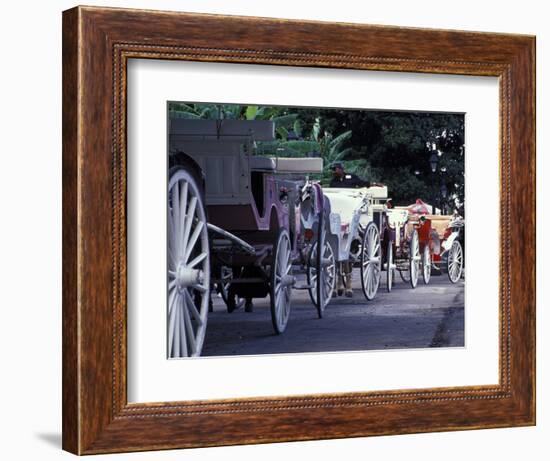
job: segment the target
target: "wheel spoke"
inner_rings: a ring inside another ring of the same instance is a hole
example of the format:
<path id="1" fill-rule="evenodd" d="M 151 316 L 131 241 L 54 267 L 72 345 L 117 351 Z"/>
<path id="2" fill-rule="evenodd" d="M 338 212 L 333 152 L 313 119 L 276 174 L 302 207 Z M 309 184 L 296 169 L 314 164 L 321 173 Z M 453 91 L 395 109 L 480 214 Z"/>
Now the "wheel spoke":
<path id="1" fill-rule="evenodd" d="M 202 221 L 198 221 L 188 243 L 186 252 L 183 258 L 183 262 L 187 262 L 193 250 L 198 238 L 200 235 L 204 226 L 203 222 Z"/>
<path id="2" fill-rule="evenodd" d="M 191 354 L 188 355 L 194 355 L 196 352 L 196 343 L 195 336 L 192 325 L 191 320 L 188 309 L 184 307 L 183 312 L 184 321 L 187 341 Z"/>
<path id="3" fill-rule="evenodd" d="M 186 310 L 185 301 L 183 297 L 179 297 L 180 301 L 179 303 L 177 328 L 179 329 L 180 341 L 180 345 L 179 343 L 181 353 L 183 357 L 188 357 L 188 352 L 186 336 L 185 321 L 184 314 L 184 310 Z"/>
<path id="4" fill-rule="evenodd" d="M 169 263 L 171 268 L 175 270 L 177 266 L 178 259 L 177 256 L 178 252 L 177 241 L 177 235 L 176 226 L 172 219 L 171 213 L 170 215 L 169 224 L 168 249 Z"/>
<path id="5" fill-rule="evenodd" d="M 178 237 L 180 238 L 179 242 L 178 251 L 178 257 L 182 257 L 185 247 L 183 237 L 185 230 L 184 226 L 185 224 L 186 213 L 188 202 L 188 182 L 184 180 L 182 189 L 179 188 L 179 182 L 177 191 L 179 204 L 178 205 L 178 224 L 179 222 Z"/>
<path id="6" fill-rule="evenodd" d="M 184 223 L 184 228 L 181 234 L 181 245 L 180 249 L 179 256 L 183 258 L 184 254 L 186 254 L 187 250 L 188 241 L 191 230 L 192 224 L 195 216 L 195 212 L 198 198 L 194 196 L 189 200 L 189 206 Z"/>
<path id="7" fill-rule="evenodd" d="M 168 320 L 168 341 L 169 347 L 168 345 L 169 354 L 171 354 L 174 340 L 175 329 L 176 315 L 176 310 L 175 306 L 177 305 L 177 299 L 178 295 L 176 291 L 177 290 L 173 290 L 169 297 Z"/>
<path id="8" fill-rule="evenodd" d="M 195 257 L 191 262 L 188 263 L 186 267 L 191 269 L 201 262 L 206 259 L 208 253 L 204 252 Z"/>
<path id="9" fill-rule="evenodd" d="M 374 282 L 372 269 L 371 271 L 369 266 L 369 270 L 367 273 L 368 289 L 369 293 L 373 293 L 374 289 Z"/>
<path id="10" fill-rule="evenodd" d="M 181 298 L 182 297 L 178 296 L 176 304 L 174 308 L 175 312 L 175 321 L 174 344 L 174 356 L 178 357 L 182 356 L 180 352 L 181 348 Z"/>
<path id="11" fill-rule="evenodd" d="M 205 286 L 200 284 L 192 284 L 191 287 L 192 288 L 202 293 L 204 293 L 208 291 L 208 287 Z"/>
<path id="12" fill-rule="evenodd" d="M 186 297 L 187 301 L 187 306 L 188 308 L 191 312 L 191 314 L 198 324 L 200 326 L 202 326 L 203 322 L 203 320 L 188 290 L 186 288 L 184 291 L 184 296 Z"/>
<path id="13" fill-rule="evenodd" d="M 179 182 L 178 182 L 173 186 L 172 193 L 172 209 L 173 223 L 174 249 L 177 258 L 179 257 L 180 251 L 180 243 L 178 237 L 181 232 L 180 225 L 181 221 L 180 210 L 181 212 L 180 205 Z"/>

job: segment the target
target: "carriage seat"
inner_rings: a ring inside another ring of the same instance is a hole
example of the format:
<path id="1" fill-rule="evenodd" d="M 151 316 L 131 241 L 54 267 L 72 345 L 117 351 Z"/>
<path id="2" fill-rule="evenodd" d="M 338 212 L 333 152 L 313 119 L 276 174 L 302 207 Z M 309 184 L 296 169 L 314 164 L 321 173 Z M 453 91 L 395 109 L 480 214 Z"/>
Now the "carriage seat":
<path id="1" fill-rule="evenodd" d="M 425 215 L 425 217 L 431 221 L 431 227 L 434 228 L 441 239 L 443 237 L 447 229 L 452 218 L 452 216 L 442 215 Z"/>
<path id="2" fill-rule="evenodd" d="M 308 158 L 269 157 L 257 156 L 250 156 L 250 169 L 254 171 L 263 171 L 277 173 L 321 173 L 323 168 L 323 162 L 322 158 Z"/>

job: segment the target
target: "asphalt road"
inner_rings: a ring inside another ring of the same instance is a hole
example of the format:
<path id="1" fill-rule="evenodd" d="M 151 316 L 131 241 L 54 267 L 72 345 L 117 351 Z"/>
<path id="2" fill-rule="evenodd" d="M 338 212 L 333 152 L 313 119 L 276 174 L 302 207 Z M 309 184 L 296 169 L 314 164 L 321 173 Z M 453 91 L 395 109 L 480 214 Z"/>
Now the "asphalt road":
<path id="1" fill-rule="evenodd" d="M 253 355 L 262 354 L 369 350 L 464 346 L 464 280 L 454 285 L 450 283 L 446 275 L 432 276 L 429 285 L 424 285 L 421 279 L 414 290 L 398 276 L 392 292 L 388 294 L 383 283 L 374 301 L 366 301 L 360 288 L 359 274 L 354 272 L 354 298 L 334 298 L 326 308 L 323 319 L 319 319 L 306 291 L 298 290 L 293 291 L 291 314 L 286 330 L 282 335 L 276 335 L 272 327 L 269 304 L 269 298 L 254 300 L 254 311 L 250 314 L 241 309 L 229 314 L 222 300 L 214 296 L 214 311 L 209 314 L 207 330 L 202 355 L 207 356 Z"/>

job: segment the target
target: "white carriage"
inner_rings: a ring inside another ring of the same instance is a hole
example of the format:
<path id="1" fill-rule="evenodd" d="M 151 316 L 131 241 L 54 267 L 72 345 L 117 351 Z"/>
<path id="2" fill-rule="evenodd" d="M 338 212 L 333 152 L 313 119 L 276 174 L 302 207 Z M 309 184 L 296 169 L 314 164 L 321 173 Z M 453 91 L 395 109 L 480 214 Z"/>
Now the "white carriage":
<path id="1" fill-rule="evenodd" d="M 369 188 L 324 188 L 324 213 L 318 217 L 326 221 L 319 227 L 324 230 L 317 240 L 324 245 L 320 264 L 316 264 L 317 252 L 317 243 L 312 249 L 308 271 L 308 281 L 311 285 L 310 292 L 313 301 L 317 304 L 318 292 L 323 296 L 323 309 L 328 305 L 334 291 L 337 278 L 342 276 L 345 264 L 349 269 L 360 266 L 362 290 L 367 299 L 372 301 L 378 290 L 383 262 L 383 253 L 381 247 L 381 234 L 385 222 L 384 215 L 386 210 L 387 186 L 374 186 Z M 316 267 L 323 267 L 319 278 Z M 305 222 L 304 227 L 312 226 L 312 222 Z"/>

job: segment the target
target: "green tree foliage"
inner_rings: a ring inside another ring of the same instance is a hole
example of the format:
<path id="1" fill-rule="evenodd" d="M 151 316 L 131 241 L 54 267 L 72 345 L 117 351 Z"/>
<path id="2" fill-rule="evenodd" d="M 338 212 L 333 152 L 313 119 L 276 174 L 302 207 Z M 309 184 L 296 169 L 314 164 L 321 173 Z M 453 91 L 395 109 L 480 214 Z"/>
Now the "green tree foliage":
<path id="1" fill-rule="evenodd" d="M 342 161 L 347 171 L 367 179 L 387 185 L 390 195 L 398 205 L 410 204 L 419 198 L 439 206 L 444 203 L 449 211 L 457 208 L 463 213 L 464 191 L 464 114 L 423 112 L 328 109 L 270 106 L 170 103 L 169 108 L 170 117 L 193 118 L 225 118 L 253 120 L 274 120 L 277 140 L 273 142 L 258 143 L 257 153 L 261 155 L 296 156 L 300 157 L 318 155 L 323 156 L 325 168 L 320 179 L 326 185 L 331 177 L 330 165 L 336 161 Z M 432 173 L 429 161 L 434 152 L 438 160 L 437 173 Z M 447 189 L 447 199 L 442 201 L 441 194 L 442 184 Z"/>

